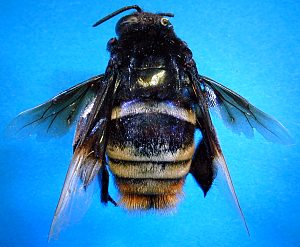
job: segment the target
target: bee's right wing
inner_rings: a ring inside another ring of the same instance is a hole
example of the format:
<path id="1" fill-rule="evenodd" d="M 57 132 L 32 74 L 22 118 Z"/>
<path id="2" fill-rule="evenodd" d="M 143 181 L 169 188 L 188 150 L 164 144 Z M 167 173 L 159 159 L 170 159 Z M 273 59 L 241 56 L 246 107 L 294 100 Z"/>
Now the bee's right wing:
<path id="1" fill-rule="evenodd" d="M 8 127 L 8 131 L 14 136 L 21 137 L 35 134 L 39 137 L 47 137 L 60 136 L 66 133 L 81 111 L 84 108 L 94 99 L 98 91 L 102 90 L 102 81 L 105 75 L 98 75 L 87 80 L 65 91 L 64 91 L 48 101 L 40 105 L 21 113 L 12 121 Z"/>
<path id="2" fill-rule="evenodd" d="M 207 103 L 210 108 L 215 110 L 227 127 L 237 134 L 243 133 L 246 137 L 253 137 L 254 128 L 268 141 L 286 144 L 292 144 L 293 140 L 288 131 L 282 124 L 271 116 L 258 109 L 244 98 L 235 92 L 215 81 L 205 76 L 200 76 L 200 80 L 203 85 Z"/>
<path id="3" fill-rule="evenodd" d="M 205 146 L 203 148 L 204 152 L 201 157 L 205 159 L 205 162 L 209 162 L 211 164 L 213 172 L 213 180 L 218 171 L 222 174 L 228 187 L 230 193 L 242 219 L 245 227 L 249 235 L 250 235 L 248 227 L 237 196 L 225 159 L 218 140 L 217 135 L 210 116 L 206 96 L 203 91 L 201 87 L 201 82 L 198 75 L 195 70 L 192 70 L 189 75 L 191 79 L 192 84 L 192 88 L 195 94 L 197 101 L 196 111 L 197 119 L 197 124 L 202 134 L 202 141 Z M 206 193 L 208 189 L 204 189 L 204 193 Z"/>

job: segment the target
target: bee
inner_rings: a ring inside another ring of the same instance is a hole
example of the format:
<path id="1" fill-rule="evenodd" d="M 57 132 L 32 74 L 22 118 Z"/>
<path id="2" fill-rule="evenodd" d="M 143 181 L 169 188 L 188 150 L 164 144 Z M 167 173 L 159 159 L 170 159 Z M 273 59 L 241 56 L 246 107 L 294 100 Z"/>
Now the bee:
<path id="1" fill-rule="evenodd" d="M 128 10 L 136 11 L 121 18 L 116 25 L 116 38 L 109 39 L 107 47 L 110 57 L 105 73 L 91 78 L 63 92 L 46 102 L 32 109 L 20 113 L 11 123 L 10 128 L 17 134 L 23 133 L 27 134 L 42 133 L 52 136 L 63 135 L 75 121 L 77 125 L 73 145 L 73 154 L 50 230 L 50 237 L 58 231 L 63 223 L 63 217 L 74 199 L 80 191 L 85 191 L 96 178 L 100 180 L 101 202 L 105 204 L 109 202 L 116 206 L 121 206 L 129 210 L 163 210 L 175 207 L 180 199 L 187 174 L 191 174 L 205 195 L 210 189 L 218 171 L 224 174 L 229 189 L 248 230 L 211 118 L 209 110 L 216 110 L 224 123 L 236 133 L 242 133 L 251 138 L 255 129 L 269 141 L 285 143 L 291 143 L 290 135 L 281 123 L 255 107 L 235 92 L 207 77 L 199 74 L 192 53 L 187 44 L 176 36 L 172 25 L 168 18 L 175 16 L 171 13 L 156 13 L 144 12 L 138 5 L 124 7 L 99 20 L 94 27 Z M 109 170 L 112 175 L 120 195 L 117 202 L 109 195 Z M 194 135 L 197 130 L 201 132 L 202 138 L 197 144 Z"/>

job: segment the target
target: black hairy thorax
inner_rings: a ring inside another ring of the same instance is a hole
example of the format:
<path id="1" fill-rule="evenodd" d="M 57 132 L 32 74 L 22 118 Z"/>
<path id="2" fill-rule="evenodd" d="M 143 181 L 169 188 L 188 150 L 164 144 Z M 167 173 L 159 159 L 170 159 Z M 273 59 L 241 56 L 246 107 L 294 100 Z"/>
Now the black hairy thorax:
<path id="1" fill-rule="evenodd" d="M 137 32 L 134 34 L 129 34 L 125 36 L 121 36 L 118 40 L 114 38 L 109 43 L 108 48 L 111 53 L 111 58 L 118 60 L 118 70 L 122 72 L 123 76 L 118 90 L 116 96 L 114 104 L 118 104 L 122 101 L 132 99 L 155 100 L 159 101 L 166 100 L 170 100 L 175 101 L 179 104 L 183 104 L 190 107 L 194 101 L 194 95 L 190 88 L 190 80 L 182 69 L 183 58 L 178 55 L 178 51 L 182 49 L 182 41 L 175 36 L 173 31 L 158 30 L 154 29 L 150 29 Z M 190 50 L 187 51 L 192 57 Z"/>

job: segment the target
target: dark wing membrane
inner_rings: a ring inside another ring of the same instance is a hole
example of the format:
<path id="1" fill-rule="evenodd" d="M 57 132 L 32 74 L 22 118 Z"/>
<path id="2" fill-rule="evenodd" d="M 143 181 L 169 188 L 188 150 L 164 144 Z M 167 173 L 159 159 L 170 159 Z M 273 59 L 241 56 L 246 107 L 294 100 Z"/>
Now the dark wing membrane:
<path id="1" fill-rule="evenodd" d="M 85 109 L 82 113 L 78 122 L 73 145 L 74 152 L 68 171 L 51 226 L 49 234 L 49 239 L 57 237 L 60 231 L 71 219 L 75 207 L 76 214 L 84 214 L 88 207 L 91 198 L 92 191 L 90 186 L 96 176 L 99 172 L 105 161 L 105 148 L 107 136 L 107 124 L 111 115 L 111 109 L 113 102 L 115 90 L 115 79 L 110 77 L 103 80 L 103 87 L 98 92 L 96 96 Z"/>
<path id="2" fill-rule="evenodd" d="M 63 92 L 46 102 L 38 106 L 20 113 L 10 124 L 8 128 L 9 132 L 18 137 L 26 136 L 36 134 L 40 137 L 49 136 L 53 137 L 56 136 L 60 136 L 66 133 L 82 109 L 93 100 L 96 94 L 101 89 L 102 83 L 103 75 L 98 75 L 71 88 Z"/>
<path id="3" fill-rule="evenodd" d="M 255 129 L 267 140 L 273 142 L 278 142 L 284 144 L 292 144 L 292 139 L 287 130 L 282 124 L 271 116 L 263 112 L 251 104 L 244 98 L 228 88 L 205 76 L 200 76 L 200 79 L 203 84 L 207 102 L 209 106 L 217 111 L 217 113 L 223 121 L 226 126 L 238 134 L 242 133 L 248 137 L 253 137 L 253 129 Z"/>
<path id="4" fill-rule="evenodd" d="M 203 154 L 207 156 L 205 162 L 211 162 L 215 173 L 216 170 L 219 178 L 220 173 L 227 186 L 235 204 L 243 221 L 245 227 L 249 235 L 249 230 L 235 190 L 233 184 L 231 177 L 218 140 L 217 135 L 215 130 L 208 110 L 208 106 L 205 101 L 206 101 L 205 95 L 203 93 L 200 86 L 200 80 L 199 82 L 196 72 L 190 74 L 193 89 L 198 103 L 196 112 L 197 118 L 197 124 L 202 134 L 202 141 L 205 146 Z"/>

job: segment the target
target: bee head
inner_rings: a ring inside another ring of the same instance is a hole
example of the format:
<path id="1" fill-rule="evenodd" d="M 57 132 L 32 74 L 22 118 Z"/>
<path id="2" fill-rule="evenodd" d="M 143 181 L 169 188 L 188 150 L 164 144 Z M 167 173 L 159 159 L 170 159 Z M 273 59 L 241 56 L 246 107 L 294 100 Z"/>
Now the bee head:
<path id="1" fill-rule="evenodd" d="M 119 37 L 121 36 L 139 33 L 143 33 L 167 30 L 174 29 L 167 17 L 174 17 L 174 15 L 170 13 L 161 13 L 155 14 L 147 12 L 143 12 L 139 6 L 135 5 L 133 6 L 128 6 L 121 9 L 103 18 L 93 25 L 94 27 L 97 26 L 111 18 L 127 10 L 132 9 L 136 9 L 137 11 L 129 15 L 124 16 L 117 22 L 116 27 L 116 33 Z"/>

